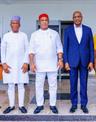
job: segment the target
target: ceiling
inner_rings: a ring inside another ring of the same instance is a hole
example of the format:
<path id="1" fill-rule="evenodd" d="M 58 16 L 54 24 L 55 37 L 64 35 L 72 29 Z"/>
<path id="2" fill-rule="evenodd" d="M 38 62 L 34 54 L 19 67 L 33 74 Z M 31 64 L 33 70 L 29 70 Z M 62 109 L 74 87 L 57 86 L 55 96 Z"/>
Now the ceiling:
<path id="1" fill-rule="evenodd" d="M 13 4 L 17 3 L 30 2 L 34 0 L 32 0 L 0 0 L 0 4 Z"/>
<path id="2" fill-rule="evenodd" d="M 50 2 L 48 1 L 53 2 L 59 1 L 57 2 L 66 1 L 70 1 L 68 2 L 77 1 L 85 1 L 83 0 L 0 0 L 0 4 L 20 4 L 25 3 L 25 4 L 29 3 L 40 2 Z M 93 0 L 84 0 L 87 1 L 95 1 Z"/>
<path id="3" fill-rule="evenodd" d="M 38 2 L 42 2 L 45 1 L 43 2 L 50 1 L 59 1 L 57 0 L 0 0 L 0 4 L 18 4 L 25 3 Z M 61 1 L 63 0 L 58 0 Z"/>

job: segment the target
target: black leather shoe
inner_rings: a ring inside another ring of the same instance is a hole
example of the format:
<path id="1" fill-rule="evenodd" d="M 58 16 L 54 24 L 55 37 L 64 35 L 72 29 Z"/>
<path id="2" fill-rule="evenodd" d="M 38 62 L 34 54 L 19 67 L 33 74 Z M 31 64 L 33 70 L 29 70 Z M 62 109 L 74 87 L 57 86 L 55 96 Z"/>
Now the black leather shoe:
<path id="1" fill-rule="evenodd" d="M 50 110 L 52 110 L 52 112 L 58 114 L 58 110 L 56 106 L 50 106 Z"/>
<path id="2" fill-rule="evenodd" d="M 19 110 L 23 113 L 27 113 L 27 109 L 23 106 L 18 108 L 20 109 Z"/>
<path id="3" fill-rule="evenodd" d="M 40 113 L 42 109 L 43 111 L 44 107 L 45 106 L 36 106 L 38 107 L 34 110 L 34 114 Z"/>
<path id="4" fill-rule="evenodd" d="M 70 109 L 70 113 L 74 113 L 76 111 L 77 107 L 77 105 L 72 105 L 72 107 Z"/>
<path id="5" fill-rule="evenodd" d="M 84 113 L 88 114 L 86 113 L 90 113 L 89 112 L 86 106 L 82 105 L 81 104 L 81 109 Z"/>
<path id="6" fill-rule="evenodd" d="M 9 113 L 16 108 L 14 107 L 16 106 L 10 107 L 10 106 L 4 110 L 3 113 L 5 114 Z"/>

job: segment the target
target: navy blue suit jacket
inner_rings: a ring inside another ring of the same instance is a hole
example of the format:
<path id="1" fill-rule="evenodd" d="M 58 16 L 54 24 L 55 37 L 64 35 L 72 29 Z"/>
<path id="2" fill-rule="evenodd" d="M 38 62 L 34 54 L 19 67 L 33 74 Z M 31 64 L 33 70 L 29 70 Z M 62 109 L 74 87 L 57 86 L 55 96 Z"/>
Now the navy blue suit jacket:
<path id="1" fill-rule="evenodd" d="M 73 25 L 69 26 L 69 27 L 65 29 L 64 38 L 64 60 L 65 64 L 67 61 L 71 67 L 77 67 L 80 61 L 81 61 L 81 62 L 84 67 L 88 66 L 89 61 L 90 62 L 94 63 L 94 48 L 93 41 L 93 37 L 92 33 L 91 28 L 87 27 L 89 26 L 82 25 L 82 38 L 80 44 L 79 44 L 75 33 L 74 26 L 75 25 Z"/>

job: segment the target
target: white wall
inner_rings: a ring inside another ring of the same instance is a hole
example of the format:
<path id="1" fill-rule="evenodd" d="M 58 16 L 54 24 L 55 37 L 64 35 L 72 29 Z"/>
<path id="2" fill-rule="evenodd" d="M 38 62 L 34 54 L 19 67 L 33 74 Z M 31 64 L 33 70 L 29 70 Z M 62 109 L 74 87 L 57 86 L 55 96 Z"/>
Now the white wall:
<path id="1" fill-rule="evenodd" d="M 72 20 L 72 15 L 73 11 L 78 10 L 79 10 L 83 13 L 84 19 L 83 18 L 83 23 L 88 25 L 92 27 L 93 33 L 95 33 L 96 31 L 96 14 L 95 16 L 96 10 L 96 1 L 94 0 L 57 0 L 59 1 L 54 0 L 38 1 L 34 0 L 29 3 L 27 3 L 27 0 L 26 1 L 26 3 L 14 4 L 0 4 L 0 17 L 1 21 L 0 26 L 1 30 L 0 28 L 1 35 L 6 32 L 10 30 L 10 19 L 12 15 L 20 15 L 22 17 L 21 26 L 21 30 L 27 33 L 29 38 L 32 32 L 35 31 L 36 27 L 36 20 L 38 19 L 38 15 L 43 12 L 45 12 L 49 14 L 50 20 Z"/>

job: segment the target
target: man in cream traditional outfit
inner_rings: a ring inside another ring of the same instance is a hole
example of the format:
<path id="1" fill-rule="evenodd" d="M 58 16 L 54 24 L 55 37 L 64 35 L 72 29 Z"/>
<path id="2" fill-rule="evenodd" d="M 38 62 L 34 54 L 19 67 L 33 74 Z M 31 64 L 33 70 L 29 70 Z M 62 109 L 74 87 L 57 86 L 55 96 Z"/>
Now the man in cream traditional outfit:
<path id="1" fill-rule="evenodd" d="M 29 52 L 30 62 L 30 68 L 32 72 L 36 72 L 36 97 L 37 107 L 34 112 L 35 114 L 40 112 L 40 111 L 44 109 L 43 102 L 44 104 L 43 90 L 45 77 L 47 74 L 49 86 L 50 102 L 50 111 L 51 109 L 53 113 L 58 113 L 58 111 L 56 107 L 56 102 L 57 84 L 57 72 L 58 68 L 59 68 L 63 67 L 62 54 L 63 54 L 61 41 L 59 35 L 56 31 L 53 30 L 48 28 L 49 19 L 48 15 L 44 13 L 39 16 L 40 28 L 40 29 L 35 32 L 31 35 L 30 46 Z"/>
<path id="2" fill-rule="evenodd" d="M 10 112 L 15 109 L 15 84 L 19 85 L 18 86 L 18 90 L 19 106 L 19 110 L 23 113 L 27 113 L 27 111 L 25 107 L 24 106 L 24 94 L 25 90 L 24 87 L 24 83 L 28 83 L 29 79 L 28 78 L 28 42 L 27 35 L 19 30 L 20 26 L 20 17 L 18 16 L 13 16 L 11 20 L 10 26 L 11 26 L 12 31 L 9 32 L 4 35 L 3 38 L 1 45 L 1 59 L 3 67 L 3 82 L 8 84 L 8 92 L 9 102 L 9 106 L 3 113 L 5 114 Z"/>

